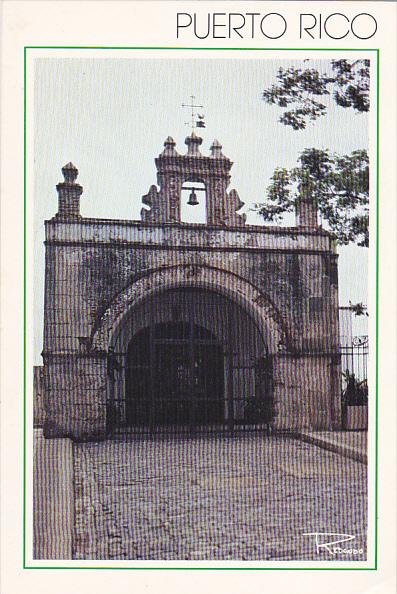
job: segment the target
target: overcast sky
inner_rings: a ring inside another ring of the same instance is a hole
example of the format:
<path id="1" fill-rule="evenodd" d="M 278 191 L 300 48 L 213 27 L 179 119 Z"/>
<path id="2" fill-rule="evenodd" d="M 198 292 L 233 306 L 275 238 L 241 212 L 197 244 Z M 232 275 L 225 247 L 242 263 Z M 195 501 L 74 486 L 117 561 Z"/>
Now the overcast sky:
<path id="1" fill-rule="evenodd" d="M 184 139 L 190 130 L 185 124 L 190 116 L 180 105 L 190 101 L 190 95 L 194 94 L 206 117 L 206 129 L 202 131 L 203 138 L 202 153 L 207 154 L 215 137 L 223 144 L 223 151 L 233 162 L 231 188 L 237 188 L 250 224 L 261 224 L 260 218 L 249 210 L 253 204 L 264 201 L 265 189 L 276 166 L 293 167 L 302 149 L 313 147 L 326 148 L 341 154 L 368 147 L 368 116 L 334 106 L 330 101 L 327 116 L 308 126 L 307 130 L 296 132 L 278 122 L 280 110 L 261 101 L 262 90 L 273 82 L 279 65 L 307 66 L 308 62 L 288 60 L 246 59 L 111 59 L 98 57 L 94 59 L 36 59 L 34 81 L 34 170 L 35 308 L 35 345 L 34 352 L 35 364 L 41 364 L 43 312 L 44 252 L 44 220 L 52 217 L 57 211 L 56 184 L 62 180 L 61 167 L 71 160 L 79 169 L 79 183 L 85 188 L 81 200 L 81 215 L 102 218 L 139 219 L 142 196 L 156 180 L 156 169 L 153 159 L 161 152 L 165 138 L 170 135 L 175 139 L 179 153 L 185 153 Z M 350 246 L 339 250 L 340 305 L 361 301 L 367 304 L 367 249 Z M 311 60 L 310 64 L 323 70 L 330 67 L 328 60 Z M 186 220 L 194 220 L 202 212 L 198 206 Z"/>

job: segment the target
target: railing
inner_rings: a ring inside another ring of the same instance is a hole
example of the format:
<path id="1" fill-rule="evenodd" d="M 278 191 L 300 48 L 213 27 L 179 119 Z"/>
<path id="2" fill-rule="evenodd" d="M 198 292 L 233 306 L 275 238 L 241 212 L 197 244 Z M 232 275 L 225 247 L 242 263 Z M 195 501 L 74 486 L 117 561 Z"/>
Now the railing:
<path id="1" fill-rule="evenodd" d="M 341 346 L 340 350 L 342 375 L 343 379 L 343 388 L 347 388 L 348 378 L 353 376 L 358 384 L 365 382 L 367 382 L 368 341 L 368 336 L 358 336 L 353 337 L 350 344 Z"/>
<path id="2" fill-rule="evenodd" d="M 359 336 L 353 338 L 350 345 L 346 345 L 341 348 L 342 382 L 342 427 L 347 430 L 367 429 L 368 425 L 368 393 L 367 370 L 368 348 L 368 336 Z"/>

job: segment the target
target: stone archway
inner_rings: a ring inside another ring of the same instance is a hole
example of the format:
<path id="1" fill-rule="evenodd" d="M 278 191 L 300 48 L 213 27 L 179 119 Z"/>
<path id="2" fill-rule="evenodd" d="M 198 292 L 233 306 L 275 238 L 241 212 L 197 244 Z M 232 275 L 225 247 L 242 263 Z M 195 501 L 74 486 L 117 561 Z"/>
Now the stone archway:
<path id="1" fill-rule="evenodd" d="M 272 373 L 272 356 L 285 349 L 288 342 L 288 334 L 275 308 L 255 287 L 235 274 L 215 268 L 188 265 L 181 267 L 172 267 L 151 272 L 138 280 L 118 296 L 105 312 L 96 328 L 92 343 L 93 351 L 108 351 L 110 345 L 118 355 L 122 371 L 111 388 L 111 401 L 117 411 L 117 424 L 131 424 L 134 416 L 138 425 L 158 417 L 145 410 L 151 407 L 158 416 L 161 407 L 169 411 L 172 406 L 184 407 L 186 397 L 194 414 L 178 412 L 168 423 L 190 420 L 197 421 L 199 411 L 207 407 L 208 413 L 201 415 L 207 425 L 216 422 L 231 426 L 268 422 L 272 413 L 272 390 L 269 383 Z M 153 337 L 160 327 L 173 325 L 172 333 L 176 327 L 171 311 L 178 303 L 180 310 L 177 318 L 182 324 L 189 324 L 202 334 L 195 344 L 194 337 L 186 343 L 186 367 L 197 366 L 198 375 L 189 374 L 190 389 L 183 393 L 183 386 L 169 386 L 169 392 L 174 395 L 168 397 L 159 385 L 161 377 L 175 380 L 178 376 L 175 360 L 177 352 L 183 353 L 184 336 L 173 334 L 174 345 L 167 372 L 161 371 L 163 364 L 157 350 L 161 347 L 163 357 L 171 349 Z M 208 362 L 216 355 L 224 380 Z M 212 376 L 219 389 L 213 391 L 205 379 L 206 372 Z M 204 343 L 209 345 L 204 349 L 199 346 L 206 333 Z M 131 360 L 131 351 L 138 360 Z M 206 348 L 213 351 L 212 356 L 206 352 Z M 141 356 L 145 348 L 148 355 Z M 211 332 L 213 340 L 207 340 Z"/>
<path id="2" fill-rule="evenodd" d="M 118 329 L 126 315 L 143 300 L 163 291 L 178 288 L 188 288 L 207 289 L 225 296 L 245 309 L 255 322 L 266 343 L 269 355 L 287 351 L 291 340 L 291 332 L 286 321 L 268 298 L 255 286 L 236 274 L 226 270 L 202 265 L 182 265 L 163 268 L 151 271 L 136 280 L 123 291 L 119 293 L 100 318 L 94 328 L 91 337 L 91 347 L 93 351 L 107 352 Z"/>

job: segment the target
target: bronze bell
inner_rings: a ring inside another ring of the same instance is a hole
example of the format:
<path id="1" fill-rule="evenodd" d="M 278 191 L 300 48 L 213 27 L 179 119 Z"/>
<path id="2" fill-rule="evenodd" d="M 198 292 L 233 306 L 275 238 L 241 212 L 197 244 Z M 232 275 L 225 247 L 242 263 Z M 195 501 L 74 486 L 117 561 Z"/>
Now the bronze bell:
<path id="1" fill-rule="evenodd" d="M 196 193 L 195 192 L 193 187 L 189 196 L 189 200 L 188 200 L 187 204 L 191 206 L 195 206 L 199 204 Z"/>

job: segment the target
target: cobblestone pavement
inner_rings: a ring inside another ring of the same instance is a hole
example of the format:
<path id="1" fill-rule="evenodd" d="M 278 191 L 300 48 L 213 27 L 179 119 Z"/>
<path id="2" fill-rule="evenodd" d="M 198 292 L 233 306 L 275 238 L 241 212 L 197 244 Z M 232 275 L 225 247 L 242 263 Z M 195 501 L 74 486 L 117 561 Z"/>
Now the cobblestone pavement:
<path id="1" fill-rule="evenodd" d="M 239 436 L 168 436 L 81 444 L 75 445 L 75 474 L 76 520 L 74 550 L 74 559 L 158 559 L 325 560 L 364 560 L 366 555 L 366 466 L 360 463 L 295 439 L 244 433 Z M 349 544 L 365 552 L 357 555 L 331 554 L 322 547 L 317 553 L 314 536 L 303 536 L 304 532 L 334 532 L 355 535 L 356 539 Z"/>

